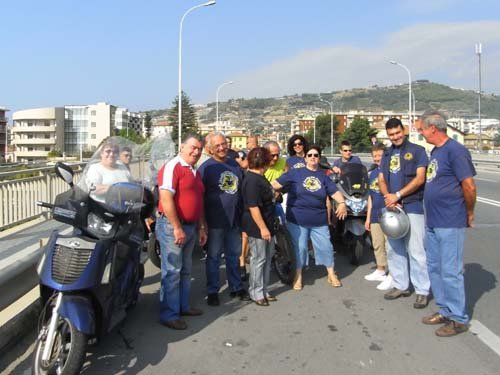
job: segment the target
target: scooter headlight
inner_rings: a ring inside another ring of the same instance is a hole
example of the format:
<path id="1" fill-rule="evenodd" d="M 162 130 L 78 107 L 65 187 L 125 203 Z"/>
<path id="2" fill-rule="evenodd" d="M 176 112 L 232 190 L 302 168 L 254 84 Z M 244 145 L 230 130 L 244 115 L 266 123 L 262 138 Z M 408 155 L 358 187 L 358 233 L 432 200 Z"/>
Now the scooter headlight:
<path id="1" fill-rule="evenodd" d="M 350 208 L 353 213 L 358 214 L 362 212 L 366 209 L 367 203 L 367 201 L 365 200 L 354 201 L 349 199 L 346 199 L 346 205 Z"/>
<path id="2" fill-rule="evenodd" d="M 87 229 L 89 232 L 97 236 L 106 236 L 110 234 L 112 229 L 113 229 L 113 223 L 108 223 L 98 216 L 92 213 L 89 213 L 87 217 L 88 226 Z"/>

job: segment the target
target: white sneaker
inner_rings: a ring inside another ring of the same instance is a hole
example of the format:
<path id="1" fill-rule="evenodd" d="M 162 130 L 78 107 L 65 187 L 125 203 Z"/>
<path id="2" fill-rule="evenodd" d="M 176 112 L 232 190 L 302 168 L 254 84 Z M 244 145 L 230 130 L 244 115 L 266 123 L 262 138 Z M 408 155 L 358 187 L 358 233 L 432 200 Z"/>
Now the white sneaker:
<path id="1" fill-rule="evenodd" d="M 386 275 L 385 271 L 379 270 L 376 269 L 376 270 L 369 274 L 365 276 L 364 277 L 365 280 L 372 281 L 381 281 L 381 282 L 385 280 L 387 276 Z"/>
<path id="2" fill-rule="evenodd" d="M 388 290 L 392 287 L 393 279 L 391 275 L 390 274 L 386 276 L 385 280 L 378 284 L 376 288 L 379 290 Z"/>

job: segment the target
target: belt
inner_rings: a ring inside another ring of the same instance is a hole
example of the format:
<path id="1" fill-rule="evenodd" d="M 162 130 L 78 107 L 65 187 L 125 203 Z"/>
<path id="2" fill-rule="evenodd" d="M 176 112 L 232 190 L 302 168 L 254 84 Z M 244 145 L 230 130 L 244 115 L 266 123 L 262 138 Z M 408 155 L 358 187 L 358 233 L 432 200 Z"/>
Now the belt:
<path id="1" fill-rule="evenodd" d="M 180 219 L 179 220 L 182 225 L 194 225 L 198 222 L 191 222 Z M 160 212 L 159 215 L 161 217 L 167 218 L 167 217 L 164 213 Z"/>

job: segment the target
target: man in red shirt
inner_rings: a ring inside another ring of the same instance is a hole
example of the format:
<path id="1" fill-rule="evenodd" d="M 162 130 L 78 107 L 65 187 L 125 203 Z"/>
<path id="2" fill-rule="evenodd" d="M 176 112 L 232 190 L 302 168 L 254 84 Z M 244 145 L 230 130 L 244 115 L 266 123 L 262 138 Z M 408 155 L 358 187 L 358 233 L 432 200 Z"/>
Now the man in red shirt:
<path id="1" fill-rule="evenodd" d="M 201 155 L 202 149 L 202 143 L 196 136 L 188 135 L 183 142 L 178 156 L 166 163 L 159 171 L 158 180 L 160 195 L 158 210 L 160 216 L 156 225 L 156 233 L 161 247 L 161 278 L 160 301 L 160 320 L 162 324 L 170 328 L 180 330 L 187 329 L 187 324 L 180 316 L 194 316 L 201 315 L 203 311 L 191 307 L 189 302 L 191 282 L 192 254 L 196 240 L 203 246 L 207 239 L 207 229 L 204 216 L 203 203 L 204 186 L 199 173 L 194 167 Z"/>

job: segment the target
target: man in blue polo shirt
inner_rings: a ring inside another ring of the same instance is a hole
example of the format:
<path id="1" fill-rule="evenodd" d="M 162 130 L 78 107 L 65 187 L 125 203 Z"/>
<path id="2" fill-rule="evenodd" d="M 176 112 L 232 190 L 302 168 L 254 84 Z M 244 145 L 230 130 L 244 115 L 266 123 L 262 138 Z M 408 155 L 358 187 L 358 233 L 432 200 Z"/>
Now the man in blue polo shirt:
<path id="1" fill-rule="evenodd" d="M 439 311 L 422 319 L 423 324 L 445 324 L 435 331 L 436 336 L 448 337 L 467 331 L 469 319 L 466 309 L 463 269 L 463 259 L 465 228 L 473 225 L 476 190 L 473 176 L 476 174 L 469 151 L 462 145 L 447 136 L 447 125 L 445 117 L 439 111 L 425 111 L 417 125 L 417 130 L 423 135 L 427 142 L 435 146 L 432 150 L 429 165 L 427 169 L 424 197 L 426 220 L 426 230 L 425 239 L 427 255 L 427 261 L 432 290 Z"/>
<path id="2" fill-rule="evenodd" d="M 383 296 L 387 301 L 410 295 L 409 285 L 410 279 L 416 292 L 416 300 L 413 305 L 416 309 L 427 307 L 430 284 L 427 268 L 424 244 L 425 225 L 424 221 L 423 198 L 426 168 L 428 163 L 428 158 L 423 147 L 409 142 L 405 135 L 403 126 L 400 120 L 396 118 L 390 118 L 385 125 L 387 134 L 392 143 L 391 147 L 386 150 L 382 159 L 379 176 L 379 184 L 380 190 L 384 197 L 386 207 L 401 206 L 408 216 L 410 221 L 410 229 L 405 237 L 398 239 L 388 238 L 387 261 L 393 280 L 393 288 Z"/>
<path id="3" fill-rule="evenodd" d="M 220 288 L 219 271 L 221 255 L 223 250 L 225 255 L 226 271 L 231 297 L 239 297 L 243 300 L 249 300 L 248 294 L 243 287 L 239 270 L 239 258 L 241 254 L 241 239 L 240 220 L 242 212 L 242 202 L 240 189 L 242 180 L 242 172 L 238 164 L 232 159 L 228 158 L 228 146 L 225 136 L 220 133 L 214 133 L 208 139 L 211 157 L 202 164 L 199 169 L 205 188 L 205 211 L 208 230 L 206 269 L 207 279 L 207 305 L 216 306 L 220 304 L 218 293 Z"/>
<path id="4" fill-rule="evenodd" d="M 351 143 L 347 140 L 343 140 L 340 147 L 341 157 L 335 160 L 333 163 L 332 171 L 335 173 L 340 173 L 340 168 L 342 164 L 349 163 L 362 164 L 360 157 L 352 155 L 353 150 Z"/>

